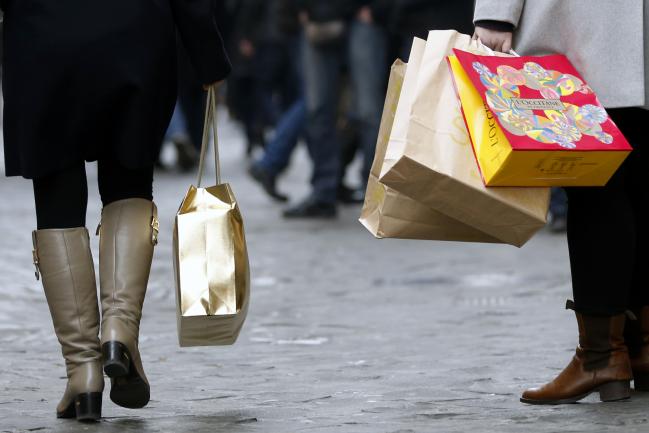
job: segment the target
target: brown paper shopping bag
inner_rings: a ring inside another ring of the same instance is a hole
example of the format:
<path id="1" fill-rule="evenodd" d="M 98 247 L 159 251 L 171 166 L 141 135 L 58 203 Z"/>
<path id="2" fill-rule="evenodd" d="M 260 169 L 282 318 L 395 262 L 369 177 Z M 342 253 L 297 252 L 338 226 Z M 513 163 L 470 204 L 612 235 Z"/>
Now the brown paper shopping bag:
<path id="1" fill-rule="evenodd" d="M 215 89 L 211 88 L 208 93 L 208 102 L 197 186 L 191 186 L 179 208 L 175 221 L 173 250 L 176 287 L 178 337 L 180 346 L 228 345 L 235 343 L 247 315 L 250 293 L 249 264 L 242 217 L 235 197 L 229 184 L 221 183 L 216 125 L 216 102 Z M 213 133 L 217 184 L 203 189 L 201 183 L 211 128 Z"/>
<path id="2" fill-rule="evenodd" d="M 398 60 L 392 66 L 376 150 L 375 158 L 369 178 L 365 200 L 360 219 L 361 223 L 377 238 L 395 238 L 429 240 L 458 240 L 480 242 L 498 242 L 498 240 L 476 229 L 429 208 L 406 196 L 380 183 L 378 179 L 385 156 L 389 139 L 407 68 L 417 68 L 423 52 L 425 41 L 417 39 L 410 57 L 410 66 Z"/>
<path id="3" fill-rule="evenodd" d="M 429 36 L 418 68 L 406 73 L 387 148 L 379 176 L 380 183 L 397 191 L 428 207 L 503 243 L 521 246 L 545 225 L 549 199 L 549 188 L 487 188 L 483 184 L 458 103 L 446 58 L 456 48 L 475 52 L 477 48 L 472 46 L 471 37 L 452 31 L 432 31 Z"/>

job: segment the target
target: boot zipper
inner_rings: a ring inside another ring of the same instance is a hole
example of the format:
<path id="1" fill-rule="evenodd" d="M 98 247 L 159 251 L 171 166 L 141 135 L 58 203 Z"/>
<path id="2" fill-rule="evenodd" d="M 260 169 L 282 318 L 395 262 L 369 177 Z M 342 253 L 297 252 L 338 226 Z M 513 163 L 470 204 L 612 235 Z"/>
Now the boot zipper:
<path id="1" fill-rule="evenodd" d="M 103 206 L 100 215 L 100 220 L 97 226 L 95 235 L 98 236 L 100 236 L 102 223 L 103 219 L 103 210 L 104 212 Z"/>
<path id="2" fill-rule="evenodd" d="M 158 243 L 159 225 L 159 222 L 157 218 L 157 210 L 155 206 L 155 204 L 153 204 L 151 221 L 150 225 L 152 229 L 152 243 L 155 247 Z"/>
<path id="3" fill-rule="evenodd" d="M 32 234 L 33 242 L 33 249 L 32 253 L 33 257 L 33 263 L 35 267 L 35 276 L 37 281 L 40 280 L 40 275 L 39 260 L 38 256 L 37 247 L 36 233 L 35 230 Z"/>

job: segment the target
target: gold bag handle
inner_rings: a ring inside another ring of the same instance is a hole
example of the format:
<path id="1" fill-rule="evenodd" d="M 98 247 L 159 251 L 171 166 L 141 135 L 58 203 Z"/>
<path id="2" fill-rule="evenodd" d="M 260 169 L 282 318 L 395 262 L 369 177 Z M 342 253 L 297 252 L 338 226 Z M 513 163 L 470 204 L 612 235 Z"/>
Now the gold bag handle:
<path id="1" fill-rule="evenodd" d="M 197 187 L 200 189 L 204 172 L 205 161 L 207 150 L 209 146 L 210 136 L 210 132 L 212 132 L 215 158 L 215 172 L 217 185 L 221 185 L 221 174 L 219 152 L 219 146 L 217 129 L 216 106 L 216 86 L 210 86 L 207 93 L 207 99 L 204 126 L 198 172 Z"/>

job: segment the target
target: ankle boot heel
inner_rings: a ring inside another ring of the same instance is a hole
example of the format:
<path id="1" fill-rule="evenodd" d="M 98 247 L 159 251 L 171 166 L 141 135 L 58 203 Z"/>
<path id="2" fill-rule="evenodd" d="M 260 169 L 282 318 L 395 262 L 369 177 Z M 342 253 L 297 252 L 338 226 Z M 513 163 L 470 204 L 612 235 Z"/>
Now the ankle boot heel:
<path id="1" fill-rule="evenodd" d="M 108 377 L 113 378 L 126 376 L 129 374 L 130 366 L 130 360 L 125 346 L 118 342 L 112 341 L 105 343 L 102 347 L 102 351 L 104 362 L 104 371 Z"/>
<path id="2" fill-rule="evenodd" d="M 76 420 L 80 421 L 97 421 L 101 419 L 102 403 L 102 393 L 96 392 L 92 393 L 86 393 L 78 395 L 75 399 Z"/>
<path id="3" fill-rule="evenodd" d="M 609 402 L 623 400 L 630 398 L 630 381 L 617 381 L 615 382 L 611 382 L 600 386 L 599 390 L 600 396 L 600 400 L 604 402 Z"/>
<path id="4" fill-rule="evenodd" d="M 634 387 L 635 391 L 645 392 L 649 392 L 649 373 L 645 372 L 641 373 L 634 372 Z"/>

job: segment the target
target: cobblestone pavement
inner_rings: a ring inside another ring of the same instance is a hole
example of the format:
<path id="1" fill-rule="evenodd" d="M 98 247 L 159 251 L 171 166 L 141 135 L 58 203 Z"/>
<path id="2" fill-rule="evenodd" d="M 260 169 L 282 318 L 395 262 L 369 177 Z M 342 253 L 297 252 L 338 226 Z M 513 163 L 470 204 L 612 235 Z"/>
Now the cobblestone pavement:
<path id="1" fill-rule="evenodd" d="M 241 139 L 229 122 L 222 129 L 225 176 L 233 184 L 246 219 L 253 278 L 253 295 L 250 316 L 238 343 L 232 347 L 179 349 L 176 342 L 171 256 L 171 229 L 174 212 L 192 177 L 161 173 L 154 185 L 162 221 L 161 243 L 157 249 L 143 319 L 141 350 L 152 386 L 152 402 L 143 410 L 125 410 L 112 404 L 105 393 L 104 420 L 93 426 L 54 418 L 54 408 L 64 388 L 64 368 L 42 292 L 32 273 L 30 234 L 34 224 L 30 183 L 19 179 L 0 179 L 0 432 L 371 432 L 550 432 L 649 431 L 649 395 L 634 395 L 631 402 L 602 404 L 591 398 L 584 404 L 556 407 L 530 407 L 517 402 L 522 389 L 554 376 L 569 360 L 575 344 L 576 325 L 571 313 L 562 309 L 570 290 L 565 238 L 544 232 L 523 249 L 493 245 L 375 240 L 356 222 L 359 208 L 345 208 L 336 222 L 284 222 L 278 209 L 245 176 Z M 297 197 L 307 191 L 308 162 L 302 153 L 281 186 Z M 88 222 L 92 228 L 98 220 L 99 202 L 93 187 Z"/>

